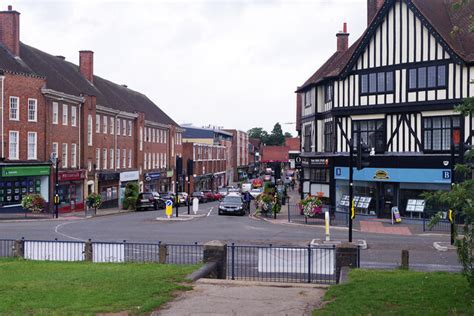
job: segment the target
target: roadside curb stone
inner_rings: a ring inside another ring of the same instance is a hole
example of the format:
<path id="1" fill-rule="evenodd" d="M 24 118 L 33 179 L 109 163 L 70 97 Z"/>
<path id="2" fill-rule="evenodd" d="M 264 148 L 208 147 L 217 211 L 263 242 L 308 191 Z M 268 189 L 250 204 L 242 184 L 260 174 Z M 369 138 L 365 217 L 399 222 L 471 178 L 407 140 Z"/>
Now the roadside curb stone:
<path id="1" fill-rule="evenodd" d="M 165 217 L 158 217 L 155 219 L 156 221 L 169 222 L 189 221 L 190 221 L 194 219 L 206 217 L 206 214 L 202 214 L 192 215 L 182 214 L 184 215 L 179 215 L 179 217 L 173 217 L 169 218 Z"/>
<path id="2" fill-rule="evenodd" d="M 443 252 L 445 252 L 451 250 L 456 250 L 456 247 L 452 245 L 448 242 L 433 242 L 433 247 L 437 250 Z"/>

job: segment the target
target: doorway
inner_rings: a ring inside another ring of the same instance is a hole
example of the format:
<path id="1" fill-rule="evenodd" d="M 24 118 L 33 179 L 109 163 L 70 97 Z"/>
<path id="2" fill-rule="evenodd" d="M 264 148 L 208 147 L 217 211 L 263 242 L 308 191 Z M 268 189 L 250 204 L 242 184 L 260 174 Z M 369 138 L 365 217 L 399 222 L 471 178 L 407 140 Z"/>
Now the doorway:
<path id="1" fill-rule="evenodd" d="M 378 195 L 377 216 L 380 218 L 390 218 L 391 214 L 391 210 L 393 206 L 398 206 L 398 183 L 391 183 L 379 182 L 378 185 L 379 189 L 378 190 L 379 194 Z"/>

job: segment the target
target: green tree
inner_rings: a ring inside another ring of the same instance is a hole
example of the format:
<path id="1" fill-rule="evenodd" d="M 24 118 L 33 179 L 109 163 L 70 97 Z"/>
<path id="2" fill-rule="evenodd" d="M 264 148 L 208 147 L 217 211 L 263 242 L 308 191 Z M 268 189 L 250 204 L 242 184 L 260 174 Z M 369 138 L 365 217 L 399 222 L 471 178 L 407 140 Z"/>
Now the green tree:
<path id="1" fill-rule="evenodd" d="M 291 133 L 287 132 L 285 132 L 284 137 L 287 138 L 292 138 L 293 136 Z"/>
<path id="2" fill-rule="evenodd" d="M 248 129 L 247 135 L 248 133 L 249 138 L 253 138 L 260 139 L 260 141 L 264 144 L 266 144 L 269 136 L 267 131 L 260 127 L 255 127 L 249 130 Z"/>
<path id="3" fill-rule="evenodd" d="M 126 186 L 124 194 L 123 208 L 126 209 L 130 209 L 135 210 L 139 192 L 139 187 L 137 182 L 128 182 Z"/>
<path id="4" fill-rule="evenodd" d="M 280 123 L 276 123 L 269 137 L 268 141 L 266 145 L 280 146 L 284 145 L 285 141 L 285 137 L 282 130 Z"/>

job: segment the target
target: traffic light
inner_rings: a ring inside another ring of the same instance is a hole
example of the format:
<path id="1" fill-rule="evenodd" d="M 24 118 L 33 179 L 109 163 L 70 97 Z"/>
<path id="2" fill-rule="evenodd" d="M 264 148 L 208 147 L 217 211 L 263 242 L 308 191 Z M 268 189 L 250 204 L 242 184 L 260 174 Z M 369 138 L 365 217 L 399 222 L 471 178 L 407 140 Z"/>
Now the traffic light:
<path id="1" fill-rule="evenodd" d="M 183 167 L 182 158 L 180 156 L 176 156 L 176 172 L 177 176 L 183 175 L 182 174 Z"/>
<path id="2" fill-rule="evenodd" d="M 370 156 L 370 148 L 367 144 L 360 142 L 358 142 L 357 147 L 357 160 L 356 164 L 357 170 L 362 170 L 362 169 L 370 166 L 369 158 Z"/>

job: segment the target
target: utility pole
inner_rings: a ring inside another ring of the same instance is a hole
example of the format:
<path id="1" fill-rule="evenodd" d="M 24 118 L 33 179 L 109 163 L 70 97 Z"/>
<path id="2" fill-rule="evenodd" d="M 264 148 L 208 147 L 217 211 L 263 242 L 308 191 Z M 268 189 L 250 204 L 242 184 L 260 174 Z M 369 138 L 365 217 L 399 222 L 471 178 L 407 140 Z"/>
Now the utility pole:
<path id="1" fill-rule="evenodd" d="M 348 142 L 350 143 L 349 168 L 349 209 L 348 214 L 349 212 L 349 234 L 348 241 L 352 243 L 352 237 L 353 217 L 352 211 L 353 209 L 353 155 L 354 157 L 353 148 L 353 139 L 352 139 Z"/>

